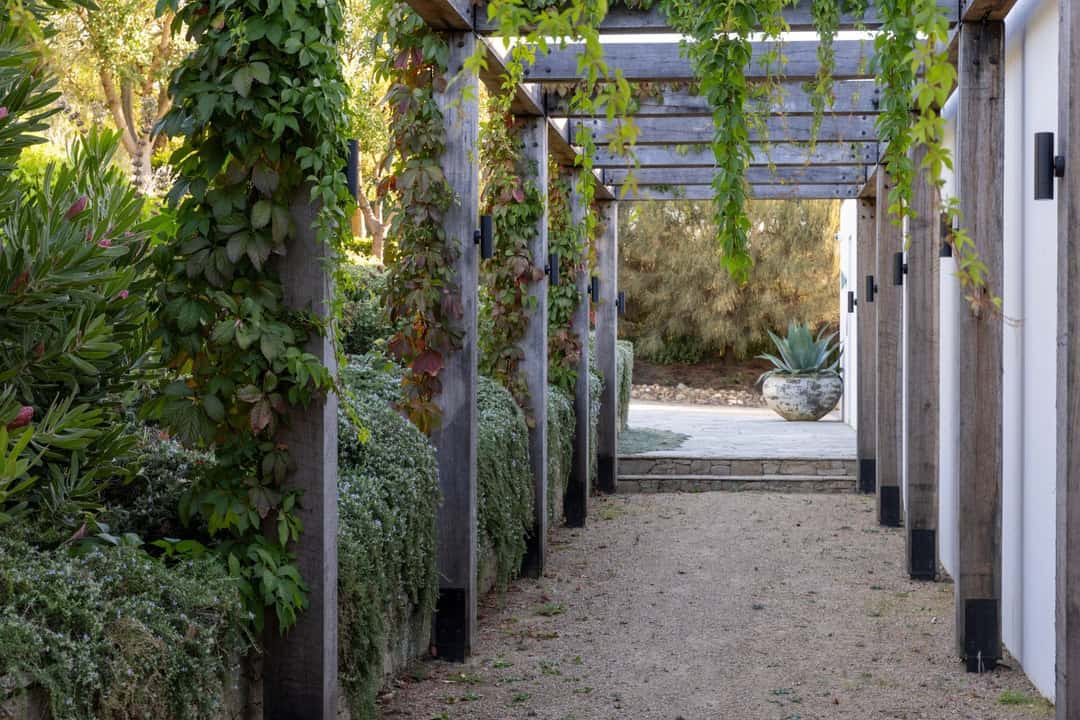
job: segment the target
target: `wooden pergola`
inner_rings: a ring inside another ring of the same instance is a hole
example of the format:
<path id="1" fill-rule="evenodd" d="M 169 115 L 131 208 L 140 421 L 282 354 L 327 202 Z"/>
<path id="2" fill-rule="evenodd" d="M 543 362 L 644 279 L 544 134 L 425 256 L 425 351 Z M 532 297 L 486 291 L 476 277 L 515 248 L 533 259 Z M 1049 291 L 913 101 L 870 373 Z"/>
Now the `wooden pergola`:
<path id="1" fill-rule="evenodd" d="M 753 137 L 754 155 L 747 179 L 751 198 L 857 198 L 857 347 L 847 349 L 857 362 L 859 488 L 877 496 L 880 524 L 906 527 L 910 577 L 932 580 L 938 577 L 939 257 L 942 241 L 938 192 L 923 171 L 912 190 L 916 219 L 908 223 L 906 259 L 902 231 L 889 217 L 886 197 L 890 187 L 875 126 L 879 94 L 870 66 L 873 40 L 836 40 L 835 105 L 826 110 L 816 142 L 810 142 L 814 108 L 802 84 L 818 73 L 815 41 L 783 42 L 784 76 L 768 110 L 767 137 Z M 439 657 L 461 660 L 470 653 L 476 625 L 476 441 L 478 258 L 473 242 L 480 204 L 476 150 L 479 130 L 478 82 L 499 88 L 506 63 L 491 39 L 498 29 L 487 21 L 486 5 L 464 0 L 408 0 L 431 28 L 446 34 L 451 50 L 449 73 L 455 76 L 478 48 L 486 52 L 489 68 L 479 77 L 453 83 L 439 98 L 449 132 L 443 167 L 457 198 L 445 221 L 446 235 L 461 242 L 456 272 L 463 310 L 463 349 L 445 360 L 442 426 L 435 435 L 444 502 L 438 519 L 440 592 L 432 642 Z M 696 80 L 677 43 L 640 41 L 605 44 L 605 61 L 631 82 L 678 83 L 680 88 L 642 97 L 634 121 L 639 129 L 632 186 L 627 158 L 601 147 L 593 158 L 605 230 L 595 246 L 601 290 L 596 309 L 596 361 L 605 383 L 600 410 L 598 490 L 614 493 L 618 474 L 616 384 L 618 202 L 712 198 L 712 109 L 686 86 Z M 959 328 L 959 559 L 956 571 L 956 649 L 973 671 L 991 668 L 1001 657 L 1002 317 L 993 313 L 964 313 Z M 1003 274 L 1004 22 L 1012 0 L 940 0 L 953 24 L 950 49 L 959 74 L 955 164 L 959 200 L 966 226 L 986 266 L 988 287 L 1000 294 Z M 1059 228 L 1058 579 L 1058 718 L 1080 718 L 1080 439 L 1074 428 L 1080 427 L 1080 305 L 1071 297 L 1080 284 L 1080 209 L 1067 177 L 1060 181 Z M 512 111 L 526 122 L 525 150 L 539 169 L 538 186 L 546 198 L 548 156 L 573 172 L 580 149 L 571 142 L 579 125 L 589 126 L 598 140 L 613 129 L 611 120 L 574 113 L 559 87 L 578 81 L 578 48 L 570 45 L 539 56 L 516 91 Z M 546 422 L 547 351 L 546 278 L 531 290 L 540 299 L 522 345 L 535 425 L 530 431 L 536 514 L 526 571 L 537 576 L 544 571 L 547 529 Z M 584 350 L 578 366 L 574 466 L 565 507 L 568 523 L 579 526 L 586 522 L 589 487 L 588 302 L 581 303 L 573 322 Z M 1070 167 L 1080 167 L 1080 92 L 1071 86 L 1072 68 L 1080 69 L 1080 0 L 1061 0 L 1060 145 Z M 637 10 L 614 6 L 600 28 L 603 32 L 642 36 L 673 32 L 660 10 Z M 809 0 L 802 0 L 784 12 L 792 30 L 812 29 Z M 548 256 L 546 212 L 531 248 L 534 258 Z M 872 30 L 881 24 L 872 2 L 859 27 Z M 767 73 L 754 61 L 746 69 L 747 78 L 762 80 Z M 579 272 L 579 293 L 588 297 L 588 274 Z M 753 53 L 762 58 L 775 44 L 758 42 Z M 572 210 L 578 220 L 588 211 L 576 196 Z M 314 693 L 332 692 L 334 683 L 323 680 Z M 327 633 L 334 623 L 304 623 Z M 908 481 L 905 498 L 900 496 L 905 461 Z M 840 28 L 855 28 L 855 19 L 843 16 Z M 907 318 L 905 343 L 901 317 L 905 301 Z M 325 637 L 309 639 L 326 649 Z M 305 565 L 305 578 L 319 574 Z M 909 417 L 906 439 L 901 418 Z"/>

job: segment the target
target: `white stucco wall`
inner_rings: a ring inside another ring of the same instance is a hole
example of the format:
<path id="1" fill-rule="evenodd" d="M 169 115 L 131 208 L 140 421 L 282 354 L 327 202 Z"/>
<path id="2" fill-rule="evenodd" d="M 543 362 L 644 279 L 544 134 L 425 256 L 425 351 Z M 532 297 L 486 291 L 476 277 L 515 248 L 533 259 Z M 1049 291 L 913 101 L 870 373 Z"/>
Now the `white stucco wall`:
<path id="1" fill-rule="evenodd" d="M 957 318 L 961 305 L 959 283 L 955 275 L 956 263 L 954 258 L 940 258 L 940 347 L 939 375 L 940 379 L 939 456 L 939 555 L 945 570 L 951 575 L 955 574 L 958 556 L 956 450 L 958 443 L 958 361 L 956 336 Z M 955 97 L 946 106 L 945 145 L 955 154 Z M 952 172 L 946 172 L 943 198 L 955 197 L 955 181 Z"/>
<path id="2" fill-rule="evenodd" d="M 857 427 L 857 353 L 855 349 L 858 341 L 856 313 L 847 313 L 847 291 L 855 291 L 858 298 L 857 280 L 858 276 L 856 244 L 857 200 L 844 200 L 841 204 L 839 228 L 837 236 L 840 258 L 839 303 L 839 328 L 841 345 L 843 352 L 841 361 L 844 385 L 842 401 L 842 420 L 853 427 Z"/>

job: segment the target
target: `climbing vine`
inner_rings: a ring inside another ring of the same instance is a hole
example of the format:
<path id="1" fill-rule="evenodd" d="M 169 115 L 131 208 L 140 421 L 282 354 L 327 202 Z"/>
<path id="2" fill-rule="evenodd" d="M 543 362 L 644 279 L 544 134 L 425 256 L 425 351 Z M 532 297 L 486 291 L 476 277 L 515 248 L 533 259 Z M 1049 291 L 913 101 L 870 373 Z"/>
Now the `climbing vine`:
<path id="1" fill-rule="evenodd" d="M 582 347 L 573 320 L 580 302 L 585 301 L 577 289 L 576 282 L 579 274 L 586 272 L 583 228 L 574 224 L 570 199 L 573 189 L 572 184 L 558 164 L 552 160 L 549 166 L 548 211 L 548 239 L 550 251 L 559 257 L 561 284 L 550 286 L 548 296 L 549 379 L 551 383 L 572 393 L 576 382 L 576 367 L 581 355 Z"/>
<path id="2" fill-rule="evenodd" d="M 867 7 L 867 0 L 812 0 L 811 11 L 815 29 L 818 35 L 817 48 L 818 70 L 814 80 L 806 84 L 813 113 L 813 122 L 811 130 L 812 145 L 818 136 L 825 110 L 834 106 L 835 102 L 833 77 L 835 68 L 834 40 L 839 27 L 841 14 L 848 14 L 860 21 L 864 17 Z"/>
<path id="3" fill-rule="evenodd" d="M 170 377 L 143 410 L 188 443 L 213 448 L 217 461 L 193 480 L 180 509 L 185 522 L 199 521 L 214 540 L 211 550 L 222 557 L 240 585 L 257 627 L 262 625 L 264 608 L 272 607 L 282 628 L 290 626 L 306 603 L 306 589 L 289 546 L 303 531 L 296 510 L 301 494 L 289 485 L 290 449 L 278 437 L 292 408 L 306 405 L 333 385 L 328 369 L 303 348 L 310 337 L 328 332 L 325 322 L 310 311 L 287 308 L 277 266 L 291 240 L 306 230 L 289 209 L 299 203 L 317 205 L 316 235 L 320 242 L 335 243 L 342 225 L 347 197 L 343 172 L 345 152 L 342 128 L 346 94 L 335 47 L 342 39 L 342 10 L 335 0 L 284 0 L 263 8 L 221 0 L 186 2 L 161 0 L 158 9 L 171 8 L 176 14 L 173 31 L 186 30 L 197 46 L 174 73 L 171 84 L 174 106 L 163 122 L 166 133 L 183 138 L 171 161 L 179 176 L 168 198 L 176 207 L 178 233 L 156 256 L 164 281 L 160 287 L 157 335 Z"/>

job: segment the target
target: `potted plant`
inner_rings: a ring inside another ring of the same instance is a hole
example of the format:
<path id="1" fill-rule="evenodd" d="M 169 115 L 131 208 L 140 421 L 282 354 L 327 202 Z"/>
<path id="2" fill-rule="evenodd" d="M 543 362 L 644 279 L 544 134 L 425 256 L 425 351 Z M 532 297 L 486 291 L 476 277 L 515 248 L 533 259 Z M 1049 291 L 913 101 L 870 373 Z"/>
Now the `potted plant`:
<path id="1" fill-rule="evenodd" d="M 765 404 L 786 419 L 796 421 L 816 421 L 832 410 L 840 399 L 843 386 L 839 371 L 840 347 L 835 341 L 836 332 L 826 336 L 826 327 L 815 337 L 808 324 L 793 321 L 789 325 L 787 336 L 782 339 L 769 330 L 769 334 L 780 356 L 767 353 L 757 356 L 770 362 L 775 366 L 758 379 L 764 381 L 762 388 Z"/>

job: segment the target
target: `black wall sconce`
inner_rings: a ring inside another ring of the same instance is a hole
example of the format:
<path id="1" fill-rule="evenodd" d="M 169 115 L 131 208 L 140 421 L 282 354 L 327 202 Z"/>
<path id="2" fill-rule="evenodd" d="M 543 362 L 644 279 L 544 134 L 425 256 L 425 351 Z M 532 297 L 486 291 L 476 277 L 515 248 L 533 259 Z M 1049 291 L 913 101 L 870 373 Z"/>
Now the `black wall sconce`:
<path id="1" fill-rule="evenodd" d="M 347 144 L 348 150 L 348 154 L 346 168 L 346 178 L 349 195 L 355 200 L 359 198 L 359 145 L 358 140 L 348 140 Z"/>
<path id="2" fill-rule="evenodd" d="M 867 302 L 872 303 L 874 302 L 874 297 L 879 288 L 875 283 L 873 275 L 866 275 L 866 290 L 865 294 Z"/>
<path id="3" fill-rule="evenodd" d="M 953 229 L 950 220 L 949 214 L 944 212 L 940 214 L 940 227 L 939 229 L 941 241 L 941 245 L 939 253 L 939 257 L 953 257 L 953 251 L 951 239 Z"/>
<path id="4" fill-rule="evenodd" d="M 474 243 L 480 246 L 480 254 L 482 259 L 489 259 L 493 257 L 494 246 L 493 233 L 493 219 L 491 215 L 480 215 L 480 229 L 474 231 Z"/>
<path id="5" fill-rule="evenodd" d="M 903 251 L 894 253 L 893 274 L 893 286 L 902 286 L 904 281 L 904 276 L 908 271 L 908 266 L 906 262 L 904 262 L 904 254 Z"/>
<path id="6" fill-rule="evenodd" d="M 626 296 L 624 291 L 620 291 L 617 296 L 616 307 L 618 311 L 618 315 L 625 318 L 626 312 Z"/>
<path id="7" fill-rule="evenodd" d="M 847 312 L 850 314 L 854 313 L 858 302 L 855 296 L 854 291 L 847 291 Z"/>
<path id="8" fill-rule="evenodd" d="M 594 304 L 599 302 L 600 284 L 600 277 L 592 274 L 590 281 L 589 293 L 591 297 L 591 300 Z"/>
<path id="9" fill-rule="evenodd" d="M 1034 176 L 1034 200 L 1054 199 L 1054 177 L 1064 177 L 1065 167 L 1065 160 L 1064 156 L 1054 154 L 1054 133 L 1050 132 L 1035 133 Z"/>
<path id="10" fill-rule="evenodd" d="M 560 284 L 560 274 L 559 253 L 550 253 L 548 259 L 548 263 L 545 268 L 545 272 L 549 277 L 549 284 L 556 286 Z"/>

